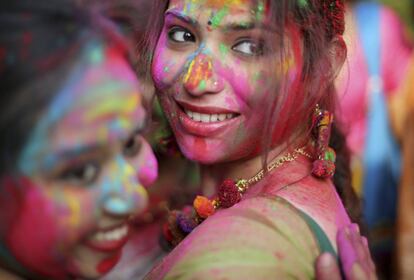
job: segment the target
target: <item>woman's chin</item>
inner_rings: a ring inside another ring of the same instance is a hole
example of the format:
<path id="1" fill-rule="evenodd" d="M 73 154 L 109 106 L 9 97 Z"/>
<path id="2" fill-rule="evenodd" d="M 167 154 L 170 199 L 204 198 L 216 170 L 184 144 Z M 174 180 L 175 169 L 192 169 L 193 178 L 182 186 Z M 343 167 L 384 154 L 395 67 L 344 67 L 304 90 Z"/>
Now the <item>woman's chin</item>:
<path id="1" fill-rule="evenodd" d="M 97 279 L 101 277 L 111 271 L 116 265 L 119 261 L 121 256 L 121 250 L 113 253 L 113 254 L 102 253 L 98 253 L 93 252 L 87 248 L 81 248 L 80 250 L 78 249 L 73 259 L 69 264 L 68 269 L 72 275 L 78 278 L 83 279 Z"/>

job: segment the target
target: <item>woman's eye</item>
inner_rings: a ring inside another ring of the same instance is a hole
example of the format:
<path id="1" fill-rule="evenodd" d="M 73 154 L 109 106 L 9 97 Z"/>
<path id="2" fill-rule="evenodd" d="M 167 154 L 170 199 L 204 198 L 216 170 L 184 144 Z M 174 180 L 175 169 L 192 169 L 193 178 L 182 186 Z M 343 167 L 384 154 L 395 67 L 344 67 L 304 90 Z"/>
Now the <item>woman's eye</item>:
<path id="1" fill-rule="evenodd" d="M 142 140 L 140 136 L 139 135 L 135 135 L 131 137 L 124 143 L 123 150 L 124 155 L 128 157 L 132 157 L 136 156 L 139 152 L 141 148 L 142 144 Z"/>
<path id="2" fill-rule="evenodd" d="M 242 54 L 250 56 L 257 56 L 262 55 L 264 50 L 263 45 L 263 44 L 250 41 L 242 41 L 233 46 L 232 49 L 233 50 Z"/>
<path id="3" fill-rule="evenodd" d="M 95 181 L 98 177 L 99 173 L 99 168 L 98 164 L 94 163 L 84 163 L 86 164 L 81 164 L 74 166 L 71 167 L 64 171 L 59 177 L 62 180 L 72 184 L 81 185 L 89 185 L 95 182 Z"/>
<path id="4" fill-rule="evenodd" d="M 168 32 L 168 36 L 171 41 L 179 43 L 191 42 L 195 42 L 196 40 L 195 36 L 192 33 L 185 29 L 180 27 L 175 27 Z"/>

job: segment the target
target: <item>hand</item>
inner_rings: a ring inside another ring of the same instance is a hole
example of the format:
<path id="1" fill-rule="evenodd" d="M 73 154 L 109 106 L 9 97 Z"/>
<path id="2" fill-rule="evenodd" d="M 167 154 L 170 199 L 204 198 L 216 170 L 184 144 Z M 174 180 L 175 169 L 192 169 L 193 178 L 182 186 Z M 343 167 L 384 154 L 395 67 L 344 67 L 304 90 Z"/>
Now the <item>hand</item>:
<path id="1" fill-rule="evenodd" d="M 344 273 L 345 279 L 350 280 L 364 280 L 362 279 L 376 280 L 377 278 L 375 271 L 375 266 L 372 260 L 368 246 L 368 242 L 366 238 L 360 235 L 358 226 L 356 224 L 352 224 L 338 231 L 337 238 L 338 250 Z M 316 275 L 318 280 L 341 280 L 341 274 L 335 257 L 328 253 L 324 253 L 318 257 L 316 264 Z"/>

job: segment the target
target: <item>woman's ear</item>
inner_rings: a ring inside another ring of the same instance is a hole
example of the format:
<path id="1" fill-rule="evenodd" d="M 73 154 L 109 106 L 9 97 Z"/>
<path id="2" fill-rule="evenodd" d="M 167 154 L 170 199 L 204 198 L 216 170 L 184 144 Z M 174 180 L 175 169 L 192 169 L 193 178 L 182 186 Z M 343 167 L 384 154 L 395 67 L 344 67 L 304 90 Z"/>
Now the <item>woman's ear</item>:
<path id="1" fill-rule="evenodd" d="M 347 55 L 347 48 L 342 36 L 336 35 L 332 40 L 330 46 L 329 54 L 331 63 L 332 71 L 333 76 L 335 77 L 339 74 L 341 69 L 345 62 Z"/>

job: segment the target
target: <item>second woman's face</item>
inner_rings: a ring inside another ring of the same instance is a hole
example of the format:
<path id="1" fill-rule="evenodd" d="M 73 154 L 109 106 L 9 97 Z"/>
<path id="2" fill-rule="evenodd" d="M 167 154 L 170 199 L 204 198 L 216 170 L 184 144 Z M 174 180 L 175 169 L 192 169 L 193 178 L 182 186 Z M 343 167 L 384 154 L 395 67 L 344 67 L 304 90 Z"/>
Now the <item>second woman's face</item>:
<path id="1" fill-rule="evenodd" d="M 273 46 L 279 42 L 278 35 L 270 21 L 263 1 L 237 0 L 218 1 L 212 0 L 197 1 L 181 0 L 171 0 L 165 15 L 164 25 L 154 55 L 152 73 L 160 100 L 173 129 L 180 147 L 186 157 L 205 164 L 235 160 L 256 155 L 260 152 L 266 113 L 272 105 L 282 76 L 292 81 L 296 79 L 299 66 L 300 51 L 286 46 L 285 64 L 281 66 L 281 55 Z"/>
<path id="2" fill-rule="evenodd" d="M 139 86 L 133 71 L 121 53 L 114 49 L 107 49 L 100 45 L 90 45 L 83 62 L 70 76 L 38 122 L 21 154 L 18 167 L 19 176 L 2 177 L 0 199 L 2 210 L 0 216 L 0 240 L 8 251 L 10 258 L 1 262 L 18 262 L 22 269 L 34 274 L 47 276 L 53 279 L 66 279 L 71 275 L 89 279 L 101 276 L 110 270 L 120 259 L 121 250 L 128 238 L 129 229 L 128 222 L 129 217 L 144 210 L 147 205 L 147 194 L 144 187 L 152 182 L 157 175 L 157 165 L 149 145 L 140 134 L 145 125 L 146 113 L 142 106 Z"/>

